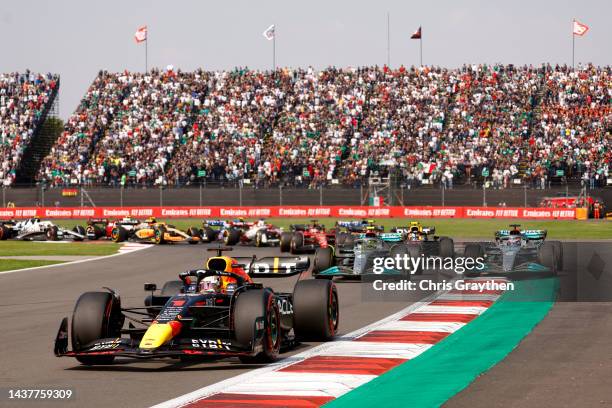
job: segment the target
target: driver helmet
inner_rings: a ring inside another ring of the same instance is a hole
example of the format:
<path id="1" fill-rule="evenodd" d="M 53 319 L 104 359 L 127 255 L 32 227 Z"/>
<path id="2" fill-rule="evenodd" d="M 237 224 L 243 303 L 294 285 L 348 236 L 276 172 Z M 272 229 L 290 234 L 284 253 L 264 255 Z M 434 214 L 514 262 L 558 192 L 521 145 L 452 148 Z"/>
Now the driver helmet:
<path id="1" fill-rule="evenodd" d="M 146 223 L 151 224 L 152 224 L 156 223 L 156 218 L 154 217 L 149 217 L 146 221 Z"/>
<path id="2" fill-rule="evenodd" d="M 264 227 L 265 225 L 265 221 L 262 219 L 260 219 L 258 220 L 256 225 L 259 227 Z"/>
<path id="3" fill-rule="evenodd" d="M 218 293 L 221 288 L 221 280 L 219 276 L 210 276 L 203 279 L 200 283 L 199 291 L 201 294 L 212 293 Z"/>

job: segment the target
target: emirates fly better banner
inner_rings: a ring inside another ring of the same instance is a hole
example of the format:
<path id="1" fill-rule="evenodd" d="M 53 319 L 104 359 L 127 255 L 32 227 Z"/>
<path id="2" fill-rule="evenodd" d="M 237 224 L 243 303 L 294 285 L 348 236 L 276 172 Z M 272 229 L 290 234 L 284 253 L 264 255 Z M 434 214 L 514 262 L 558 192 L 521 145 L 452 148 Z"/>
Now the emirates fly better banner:
<path id="1" fill-rule="evenodd" d="M 144 218 L 148 217 L 169 218 L 215 218 L 228 219 L 241 217 L 250 218 L 268 218 L 272 217 L 295 218 L 323 218 L 327 217 L 350 218 L 468 218 L 481 219 L 504 218 L 533 219 L 576 219 L 576 209 L 544 208 L 501 207 L 402 207 L 398 206 L 390 207 L 342 206 L 282 206 L 260 207 L 229 207 L 213 206 L 211 207 L 42 207 L 6 208 L 0 209 L 0 218 L 4 219 L 37 217 L 44 218 L 113 218 L 128 217 Z"/>

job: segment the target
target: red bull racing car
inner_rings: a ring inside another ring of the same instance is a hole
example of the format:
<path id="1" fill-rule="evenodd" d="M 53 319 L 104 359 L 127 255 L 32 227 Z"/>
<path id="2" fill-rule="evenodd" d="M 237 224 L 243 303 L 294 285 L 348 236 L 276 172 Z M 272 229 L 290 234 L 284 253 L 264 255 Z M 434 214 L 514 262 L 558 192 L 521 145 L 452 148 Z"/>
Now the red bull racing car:
<path id="1" fill-rule="evenodd" d="M 291 293 L 278 292 L 252 280 L 255 276 L 282 277 L 297 275 L 309 268 L 308 257 L 232 258 L 221 253 L 232 248 L 219 248 L 217 256 L 211 257 L 203 268 L 179 273 L 180 280 L 167 282 L 159 294 L 155 284 L 145 284 L 145 290 L 152 291 L 141 307 L 124 308 L 118 294 L 113 290 L 83 293 L 77 300 L 70 323 L 67 317 L 62 320 L 55 342 L 54 352 L 57 357 L 73 357 L 85 365 L 111 364 L 117 356 L 137 359 L 168 358 L 182 359 L 238 357 L 243 363 L 258 363 L 274 361 L 282 351 L 305 339 L 324 341 L 332 339 L 337 333 L 339 321 L 338 293 L 334 284 L 327 280 L 298 280 Z M 131 322 L 125 326 L 126 318 Z"/>

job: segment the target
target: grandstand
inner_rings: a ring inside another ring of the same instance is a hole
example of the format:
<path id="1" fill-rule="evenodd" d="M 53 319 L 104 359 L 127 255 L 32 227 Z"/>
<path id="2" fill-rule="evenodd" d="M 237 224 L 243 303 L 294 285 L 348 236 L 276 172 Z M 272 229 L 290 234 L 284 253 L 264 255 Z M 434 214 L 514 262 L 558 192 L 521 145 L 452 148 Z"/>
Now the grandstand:
<path id="1" fill-rule="evenodd" d="M 244 69 L 209 72 L 204 71 L 154 70 L 148 74 L 100 72 L 40 168 L 37 178 L 51 185 L 101 184 L 186 185 L 205 182 L 230 183 L 243 179 L 257 186 L 293 186 L 316 187 L 335 183 L 358 187 L 371 177 L 393 175 L 409 185 L 438 184 L 479 184 L 485 181 L 500 189 L 517 183 L 540 184 L 583 180 L 593 187 L 606 185 L 611 155 L 612 112 L 611 67 L 587 66 L 575 69 L 564 66 L 519 67 L 511 65 L 467 65 L 457 69 L 434 67 L 388 69 L 384 67 L 309 69 L 279 69 L 271 73 Z"/>
<path id="2" fill-rule="evenodd" d="M 44 75 L 27 71 L 23 73 L 16 72 L 0 74 L 0 179 L 4 187 L 13 185 L 17 181 L 35 175 L 41 159 L 49 152 L 43 146 L 53 144 L 55 139 L 49 139 L 44 125 L 49 114 L 56 101 L 59 88 L 59 76 L 51 74 Z"/>

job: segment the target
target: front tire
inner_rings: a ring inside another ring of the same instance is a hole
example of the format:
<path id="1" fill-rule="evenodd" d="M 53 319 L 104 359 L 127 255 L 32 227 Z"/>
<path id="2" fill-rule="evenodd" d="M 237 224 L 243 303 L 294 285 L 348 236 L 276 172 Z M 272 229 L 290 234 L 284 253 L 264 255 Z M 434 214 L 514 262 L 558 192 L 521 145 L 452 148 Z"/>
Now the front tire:
<path id="1" fill-rule="evenodd" d="M 550 269 L 551 273 L 556 276 L 557 270 L 557 266 L 558 260 L 557 258 L 555 245 L 551 242 L 544 242 L 539 249 L 538 254 L 538 262 L 542 265 Z"/>
<path id="2" fill-rule="evenodd" d="M 166 242 L 165 240 L 166 228 L 162 225 L 154 227 L 154 240 L 155 244 L 160 245 L 164 244 Z"/>
<path id="3" fill-rule="evenodd" d="M 443 258 L 453 258 L 454 260 L 455 255 L 454 246 L 454 242 L 451 238 L 447 237 L 441 237 L 439 240 L 439 256 Z"/>
<path id="4" fill-rule="evenodd" d="M 227 231 L 227 235 L 225 237 L 225 244 L 231 246 L 236 245 L 240 240 L 240 230 L 236 229 L 231 229 Z"/>
<path id="5" fill-rule="evenodd" d="M 86 233 L 84 226 L 78 225 L 74 227 L 73 227 L 72 231 L 76 233 L 85 237 Z M 76 241 L 82 241 L 85 239 L 83 238 L 73 236 L 73 240 Z"/>
<path id="6" fill-rule="evenodd" d="M 116 243 L 120 243 L 126 241 L 128 237 L 128 232 L 124 227 L 120 226 L 112 229 L 111 233 L 111 237 L 112 241 Z"/>
<path id="7" fill-rule="evenodd" d="M 58 232 L 59 230 L 57 226 L 51 226 L 46 232 L 46 239 L 49 241 L 57 241 L 58 237 Z"/>
<path id="8" fill-rule="evenodd" d="M 72 346 L 75 351 L 81 351 L 93 342 L 99 339 L 120 337 L 120 331 L 123 325 L 124 318 L 121 312 L 121 308 L 119 299 L 114 297 L 111 293 L 105 292 L 86 292 L 79 297 L 76 304 L 73 312 L 71 334 Z M 111 355 L 104 355 L 102 356 L 80 356 L 76 357 L 79 362 L 86 365 L 107 364 L 111 364 L 115 357 Z"/>
<path id="9" fill-rule="evenodd" d="M 294 324 L 294 330 L 297 338 L 301 340 L 327 341 L 332 339 L 336 335 L 339 325 L 339 304 L 337 290 L 335 284 L 329 280 L 301 280 L 296 285 L 293 294 Z"/>
<path id="10" fill-rule="evenodd" d="M 291 232 L 282 232 L 280 238 L 280 251 L 286 253 L 286 252 L 290 252 L 291 248 L 292 234 Z"/>
<path id="11" fill-rule="evenodd" d="M 331 247 L 327 247 L 325 248 L 318 248 L 315 250 L 313 268 L 313 275 L 316 279 L 319 273 L 329 268 L 333 265 L 333 257 L 334 259 L 333 251 Z"/>
<path id="12" fill-rule="evenodd" d="M 471 259 L 475 260 L 484 256 L 484 252 L 482 246 L 476 243 L 470 243 L 465 246 L 464 253 L 464 257 L 467 259 Z M 463 274 L 467 277 L 476 277 L 480 275 L 480 272 L 474 269 L 470 270 L 466 270 Z"/>
<path id="13" fill-rule="evenodd" d="M 298 254 L 301 248 L 303 247 L 304 243 L 304 237 L 302 233 L 298 232 L 297 232 L 295 233 L 294 233 L 291 239 L 290 250 L 291 248 L 291 254 Z"/>
<path id="14" fill-rule="evenodd" d="M 276 299 L 276 297 L 272 291 L 264 289 L 252 289 L 239 294 L 236 300 L 234 311 L 234 330 L 237 341 L 242 345 L 253 347 L 255 340 L 255 323 L 258 318 L 263 317 L 264 321 L 263 350 L 255 356 L 239 356 L 241 362 L 249 364 L 258 363 L 268 363 L 276 360 L 280 351 L 281 340 L 280 313 Z"/>

